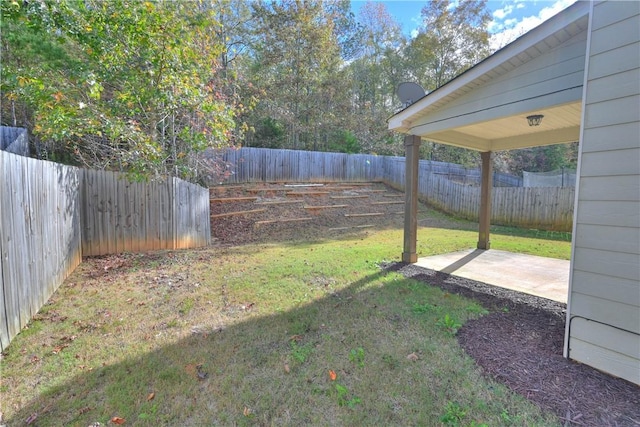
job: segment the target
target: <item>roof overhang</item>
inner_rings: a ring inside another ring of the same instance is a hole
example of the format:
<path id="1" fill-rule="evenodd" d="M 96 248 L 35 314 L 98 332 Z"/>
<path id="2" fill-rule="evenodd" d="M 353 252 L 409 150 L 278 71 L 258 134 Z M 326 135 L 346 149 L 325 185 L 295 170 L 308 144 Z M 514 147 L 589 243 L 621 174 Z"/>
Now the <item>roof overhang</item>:
<path id="1" fill-rule="evenodd" d="M 502 101 L 496 95 L 489 102 L 477 96 L 473 101 L 466 101 L 493 81 L 530 62 L 582 34 L 586 35 L 588 24 L 589 3 L 579 1 L 493 54 L 475 66 L 391 117 L 388 124 L 390 130 L 419 136 L 423 139 L 480 151 L 505 150 L 578 141 L 581 121 L 582 87 L 585 60 L 576 57 L 573 64 L 566 63 L 582 73 L 555 78 L 553 85 L 530 84 L 524 79 L 504 82 L 502 91 L 510 93 Z M 541 126 L 529 126 L 526 116 L 541 113 L 544 117 Z"/>

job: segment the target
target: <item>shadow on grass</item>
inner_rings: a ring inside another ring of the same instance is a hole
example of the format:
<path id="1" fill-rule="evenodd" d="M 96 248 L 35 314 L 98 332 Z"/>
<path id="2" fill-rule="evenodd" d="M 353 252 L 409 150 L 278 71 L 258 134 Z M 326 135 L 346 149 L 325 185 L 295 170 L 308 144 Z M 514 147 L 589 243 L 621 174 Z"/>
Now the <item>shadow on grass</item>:
<path id="1" fill-rule="evenodd" d="M 407 335 L 407 327 L 415 328 L 396 307 L 404 304 L 414 281 L 397 277 L 384 280 L 390 272 L 382 270 L 365 277 L 336 292 L 329 292 L 322 298 L 281 313 L 261 315 L 246 311 L 230 312 L 231 325 L 213 324 L 193 324 L 178 338 L 168 329 L 151 331 L 151 351 L 108 365 L 74 358 L 75 345 L 82 341 L 83 330 L 77 330 L 77 340 L 54 357 L 68 357 L 65 369 L 79 371 L 72 378 L 49 388 L 7 420 L 9 426 L 29 425 L 109 425 L 112 417 L 121 417 L 130 425 L 359 425 L 423 424 L 440 416 L 445 400 L 456 397 L 458 393 L 452 383 L 458 381 L 464 389 L 471 363 L 447 361 L 443 367 L 438 367 L 435 378 L 425 378 L 426 361 L 415 363 L 405 360 L 408 353 L 444 349 L 448 352 L 457 347 L 451 337 L 437 335 L 426 344 L 412 335 Z M 358 369 L 349 359 L 349 351 L 359 347 L 366 349 L 366 368 Z M 395 376 L 393 388 L 383 385 L 386 375 Z M 329 368 L 336 371 L 339 379 L 334 383 L 327 374 Z M 128 343 L 120 342 L 121 348 L 111 348 L 112 352 L 124 351 Z M 356 394 L 368 399 L 358 403 Z M 338 382 L 346 391 L 338 392 Z M 393 309 L 387 309 L 384 302 L 389 302 Z M 461 359 L 458 351 L 453 359 Z"/>

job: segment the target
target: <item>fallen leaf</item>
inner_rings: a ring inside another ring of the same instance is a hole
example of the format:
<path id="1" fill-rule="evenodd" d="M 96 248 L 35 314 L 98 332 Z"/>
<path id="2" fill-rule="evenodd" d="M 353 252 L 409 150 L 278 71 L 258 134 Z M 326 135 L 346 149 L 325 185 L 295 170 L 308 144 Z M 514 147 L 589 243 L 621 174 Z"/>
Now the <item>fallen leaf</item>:
<path id="1" fill-rule="evenodd" d="M 61 352 L 64 348 L 68 347 L 68 345 L 66 344 L 61 344 L 63 345 L 56 346 L 52 351 L 53 354 L 57 354 Z"/>
<path id="2" fill-rule="evenodd" d="M 191 376 L 193 376 L 194 378 L 198 375 L 196 373 L 197 371 L 196 364 L 187 364 L 185 367 L 186 372 Z"/>
<path id="3" fill-rule="evenodd" d="M 111 422 L 115 424 L 120 425 L 124 424 L 127 421 L 123 418 L 119 417 L 113 417 L 111 420 Z"/>
<path id="4" fill-rule="evenodd" d="M 154 391 L 153 393 L 152 391 L 147 397 L 147 401 L 150 401 L 154 399 L 155 395 Z"/>
<path id="5" fill-rule="evenodd" d="M 245 405 L 243 412 L 243 413 L 245 417 L 249 417 L 251 414 L 251 410 L 247 407 Z"/>
<path id="6" fill-rule="evenodd" d="M 408 360 L 413 361 L 417 361 L 419 358 L 417 354 L 416 353 L 412 353 L 407 356 L 407 358 Z"/>
<path id="7" fill-rule="evenodd" d="M 290 372 L 290 368 L 288 364 L 286 363 L 285 362 L 284 369 L 285 373 L 289 374 L 288 373 Z"/>
<path id="8" fill-rule="evenodd" d="M 331 381 L 335 381 L 337 377 L 337 375 L 335 371 L 331 370 L 329 370 L 329 376 Z"/>
<path id="9" fill-rule="evenodd" d="M 292 335 L 288 340 L 298 342 L 303 339 L 303 335 L 297 334 L 296 335 Z"/>

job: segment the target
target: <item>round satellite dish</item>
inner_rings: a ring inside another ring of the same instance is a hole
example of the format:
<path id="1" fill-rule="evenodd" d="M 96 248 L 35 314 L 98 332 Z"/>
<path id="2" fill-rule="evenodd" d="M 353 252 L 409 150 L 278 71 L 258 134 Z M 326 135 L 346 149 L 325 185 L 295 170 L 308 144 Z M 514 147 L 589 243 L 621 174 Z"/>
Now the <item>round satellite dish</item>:
<path id="1" fill-rule="evenodd" d="M 415 83 L 411 82 L 404 82 L 399 85 L 396 92 L 402 103 L 405 108 L 425 96 L 426 94 L 425 90 L 419 85 Z"/>

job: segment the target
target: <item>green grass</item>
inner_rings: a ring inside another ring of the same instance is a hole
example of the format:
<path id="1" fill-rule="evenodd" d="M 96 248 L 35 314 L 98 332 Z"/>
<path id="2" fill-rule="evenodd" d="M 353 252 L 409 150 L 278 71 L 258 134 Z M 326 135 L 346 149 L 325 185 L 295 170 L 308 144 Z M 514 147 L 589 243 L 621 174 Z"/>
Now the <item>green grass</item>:
<path id="1" fill-rule="evenodd" d="M 129 425 L 154 426 L 163 425 L 555 425 L 558 419 L 485 377 L 457 343 L 454 331 L 467 321 L 487 313 L 478 303 L 380 269 L 379 262 L 399 260 L 403 231 L 390 228 L 326 241 L 254 245 L 188 251 L 122 255 L 123 266 L 106 272 L 100 268 L 100 259 L 87 259 L 63 285 L 28 328 L 15 338 L 0 361 L 3 422 L 17 426 L 36 413 L 36 425 L 86 426 L 96 421 L 109 426 L 111 417 L 124 417 Z M 419 230 L 420 256 L 474 247 L 477 236 L 469 223 L 442 219 L 443 227 Z M 569 242 L 519 236 L 515 231 L 494 234 L 492 248 L 568 258 Z"/>

